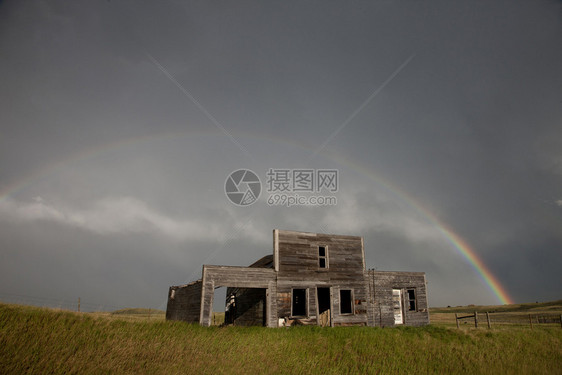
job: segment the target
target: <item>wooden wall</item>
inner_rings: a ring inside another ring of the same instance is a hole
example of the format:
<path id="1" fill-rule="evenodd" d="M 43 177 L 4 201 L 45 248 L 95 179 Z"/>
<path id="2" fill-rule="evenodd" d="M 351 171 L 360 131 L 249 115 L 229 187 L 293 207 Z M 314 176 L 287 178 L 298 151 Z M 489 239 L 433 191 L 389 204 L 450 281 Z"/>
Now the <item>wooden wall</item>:
<path id="1" fill-rule="evenodd" d="M 202 326 L 210 326 L 211 322 L 214 293 L 214 289 L 220 287 L 255 288 L 265 289 L 266 297 L 266 325 L 270 327 L 277 327 L 277 320 L 275 316 L 276 306 L 276 302 L 272 296 L 276 296 L 276 274 L 274 270 L 269 268 L 259 268 L 226 266 L 215 266 L 203 265 L 203 283 L 201 301 L 201 311 L 199 321 Z"/>
<path id="2" fill-rule="evenodd" d="M 372 271 L 368 271 L 369 284 L 371 292 L 374 297 L 374 302 L 369 312 L 370 325 L 386 327 L 387 326 L 394 326 L 394 314 L 392 296 L 392 289 L 402 289 L 402 301 L 404 325 L 413 326 L 417 326 L 429 324 L 429 318 L 426 283 L 425 273 L 421 272 Z M 407 297 L 406 290 L 415 288 L 416 298 L 416 311 L 408 311 Z"/>
<path id="3" fill-rule="evenodd" d="M 291 292 L 293 288 L 308 289 L 308 316 L 298 319 L 304 324 L 317 324 L 317 298 L 316 287 L 331 287 L 332 325 L 367 325 L 367 303 L 368 291 L 364 273 L 364 264 L 362 237 L 352 236 L 322 234 L 288 231 L 277 231 L 273 234 L 276 241 L 274 245 L 275 268 L 278 269 L 277 279 L 278 297 L 277 295 L 278 318 L 291 318 Z M 340 289 L 348 289 L 353 290 L 354 295 L 355 313 L 347 315 L 340 314 L 340 306 L 339 293 Z M 324 269 L 319 268 L 318 246 L 327 246 L 328 268 Z"/>
<path id="4" fill-rule="evenodd" d="M 202 279 L 189 284 L 180 286 L 173 286 L 169 288 L 168 299 L 166 313 L 166 319 L 171 320 L 180 320 L 192 323 L 199 323 L 202 287 Z"/>

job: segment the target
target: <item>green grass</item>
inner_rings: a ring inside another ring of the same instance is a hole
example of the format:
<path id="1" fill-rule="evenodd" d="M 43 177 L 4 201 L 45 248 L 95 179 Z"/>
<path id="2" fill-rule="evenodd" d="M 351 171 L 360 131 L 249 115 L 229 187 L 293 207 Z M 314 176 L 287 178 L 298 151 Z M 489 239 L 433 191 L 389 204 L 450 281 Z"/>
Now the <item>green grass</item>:
<path id="1" fill-rule="evenodd" d="M 299 327 L 274 329 L 258 327 L 214 327 L 206 328 L 181 322 L 148 319 L 133 321 L 119 318 L 118 314 L 106 315 L 60 311 L 24 306 L 0 304 L 0 374 L 50 373 L 96 373 L 201 374 L 318 373 L 322 374 L 405 373 L 562 373 L 562 328 L 491 330 L 459 330 L 433 326 L 422 327 L 380 328 L 343 327 L 339 328 Z"/>

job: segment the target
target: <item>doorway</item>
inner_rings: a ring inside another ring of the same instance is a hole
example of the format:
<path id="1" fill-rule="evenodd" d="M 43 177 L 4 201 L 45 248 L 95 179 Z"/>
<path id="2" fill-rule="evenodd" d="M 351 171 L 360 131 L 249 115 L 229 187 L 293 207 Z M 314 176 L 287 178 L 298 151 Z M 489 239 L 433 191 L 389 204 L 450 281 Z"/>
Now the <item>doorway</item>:
<path id="1" fill-rule="evenodd" d="M 403 324 L 403 320 L 402 299 L 402 293 L 401 289 L 393 289 L 392 292 L 393 307 L 394 315 L 394 322 L 396 325 L 401 324 Z"/>
<path id="2" fill-rule="evenodd" d="M 318 325 L 325 327 L 331 325 L 331 307 L 330 288 L 317 288 L 317 295 L 318 317 Z"/>

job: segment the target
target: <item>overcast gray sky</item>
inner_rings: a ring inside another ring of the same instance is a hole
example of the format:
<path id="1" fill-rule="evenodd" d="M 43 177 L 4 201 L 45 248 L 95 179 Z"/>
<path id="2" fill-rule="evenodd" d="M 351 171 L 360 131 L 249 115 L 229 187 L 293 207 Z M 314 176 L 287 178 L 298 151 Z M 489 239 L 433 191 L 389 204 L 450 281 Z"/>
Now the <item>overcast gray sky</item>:
<path id="1" fill-rule="evenodd" d="M 272 228 L 364 236 L 367 267 L 383 270 L 426 271 L 431 305 L 493 304 L 502 302 L 450 240 L 451 234 L 463 239 L 515 302 L 530 302 L 562 298 L 562 7 L 561 1 L 315 1 L 285 2 L 133 1 L 7 1 L 0 3 L 0 300 L 65 306 L 80 296 L 87 309 L 134 306 L 165 308 L 168 287 L 197 279 L 203 264 L 247 265 L 272 251 Z M 266 176 L 268 169 L 338 169 L 339 187 L 336 206 L 268 206 Z M 253 170 L 262 180 L 262 194 L 256 203 L 241 208 L 228 201 L 223 188 L 228 174 L 241 167 Z"/>

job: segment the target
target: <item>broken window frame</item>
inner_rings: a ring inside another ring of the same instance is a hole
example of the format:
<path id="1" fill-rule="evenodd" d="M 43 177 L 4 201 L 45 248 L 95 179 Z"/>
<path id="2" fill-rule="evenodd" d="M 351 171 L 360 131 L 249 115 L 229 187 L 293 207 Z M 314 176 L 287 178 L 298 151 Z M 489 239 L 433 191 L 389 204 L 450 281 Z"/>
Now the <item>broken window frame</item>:
<path id="1" fill-rule="evenodd" d="M 329 267 L 328 246 L 324 245 L 319 245 L 318 248 L 318 266 L 319 270 L 322 270 L 330 268 Z M 324 249 L 324 255 L 321 255 L 321 249 Z M 322 266 L 322 261 L 324 264 L 324 266 Z"/>
<path id="2" fill-rule="evenodd" d="M 354 290 L 352 289 L 340 289 L 339 292 L 339 305 L 340 315 L 354 315 L 355 311 L 354 296 Z M 349 300 L 350 298 L 349 305 L 349 312 L 343 312 L 343 309 L 342 309 L 344 305 L 342 292 L 349 292 Z"/>
<path id="3" fill-rule="evenodd" d="M 408 311 L 417 311 L 417 296 L 416 289 L 414 288 L 410 288 L 406 290 L 408 300 Z M 413 299 L 410 293 L 411 291 L 413 295 Z M 413 303 L 413 307 L 412 309 L 412 305 Z"/>
<path id="4" fill-rule="evenodd" d="M 309 315 L 309 302 L 308 304 L 309 296 L 309 289 L 307 288 L 292 288 L 291 291 L 291 317 L 301 318 L 310 316 Z M 304 304 L 304 315 L 299 314 L 297 315 L 294 314 L 294 306 L 295 294 L 295 290 L 300 290 L 304 291 L 304 295 L 305 299 Z"/>

